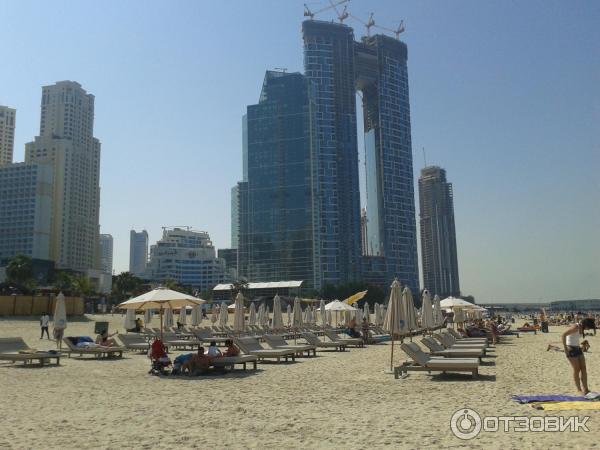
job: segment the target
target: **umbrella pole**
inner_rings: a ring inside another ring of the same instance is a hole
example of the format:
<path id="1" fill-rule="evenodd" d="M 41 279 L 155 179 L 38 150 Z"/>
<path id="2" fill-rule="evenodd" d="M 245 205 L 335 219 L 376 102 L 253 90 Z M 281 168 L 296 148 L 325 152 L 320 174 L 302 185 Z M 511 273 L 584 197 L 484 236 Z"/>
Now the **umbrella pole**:
<path id="1" fill-rule="evenodd" d="M 161 304 L 160 313 L 160 323 L 161 339 L 161 343 L 163 340 L 163 309 Z"/>

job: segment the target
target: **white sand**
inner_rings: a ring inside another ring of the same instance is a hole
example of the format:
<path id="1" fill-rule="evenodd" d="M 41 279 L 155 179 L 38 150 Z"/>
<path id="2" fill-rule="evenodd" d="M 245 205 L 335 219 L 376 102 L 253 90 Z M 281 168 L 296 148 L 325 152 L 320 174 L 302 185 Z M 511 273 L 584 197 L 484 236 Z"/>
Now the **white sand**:
<path id="1" fill-rule="evenodd" d="M 482 367 L 480 380 L 472 381 L 469 375 L 431 376 L 425 373 L 414 373 L 402 381 L 382 372 L 389 360 L 390 346 L 386 344 L 341 353 L 320 351 L 317 358 L 302 358 L 291 364 L 259 363 L 259 370 L 192 379 L 180 378 L 160 378 L 148 375 L 149 361 L 145 356 L 130 353 L 122 360 L 86 360 L 64 358 L 60 367 L 25 368 L 0 362 L 0 386 L 2 410 L 0 425 L 0 448 L 288 448 L 495 448 L 589 448 L 596 444 L 600 429 L 600 412 L 588 412 L 590 433 L 483 433 L 471 441 L 461 441 L 450 432 L 449 421 L 454 412 L 467 406 L 484 415 L 551 415 L 510 401 L 511 394 L 574 394 L 570 368 L 563 353 L 545 351 L 548 342 L 559 342 L 561 329 L 552 326 L 549 334 L 523 335 L 498 346 L 491 364 Z M 0 320 L 0 337 L 21 336 L 33 347 L 40 349 L 53 348 L 53 342 L 39 340 L 38 320 Z M 66 335 L 92 335 L 94 320 L 112 320 L 112 331 L 123 328 L 123 317 L 87 316 L 90 321 L 70 322 Z M 600 390 L 600 336 L 590 338 L 592 353 L 587 355 L 590 389 Z M 396 361 L 404 360 L 404 354 L 398 350 Z M 568 411 L 563 416 L 577 415 Z"/>

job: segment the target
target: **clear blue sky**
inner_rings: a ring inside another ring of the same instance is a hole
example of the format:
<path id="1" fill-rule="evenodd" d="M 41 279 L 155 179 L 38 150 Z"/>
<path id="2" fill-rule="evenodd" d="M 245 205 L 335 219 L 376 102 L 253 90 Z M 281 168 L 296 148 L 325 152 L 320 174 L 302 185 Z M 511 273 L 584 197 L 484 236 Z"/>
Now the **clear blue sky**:
<path id="1" fill-rule="evenodd" d="M 416 177 L 423 163 L 421 148 L 426 147 L 427 163 L 443 165 L 454 185 L 461 291 L 475 295 L 479 301 L 600 297 L 600 1 L 525 0 L 521 1 L 386 1 L 351 0 L 350 11 L 364 19 L 373 10 L 376 22 L 392 29 L 403 18 L 408 28 L 402 39 L 408 43 L 413 147 Z M 241 176 L 241 118 L 246 106 L 257 102 L 265 69 L 278 67 L 302 71 L 302 1 L 55 1 L 0 0 L 0 17 L 3 24 L 2 69 L 0 73 L 0 103 L 17 109 L 16 160 L 23 160 L 24 145 L 39 132 L 41 86 L 65 79 L 75 80 L 96 97 L 95 135 L 102 141 L 101 186 L 101 231 L 115 236 L 115 270 L 128 269 L 129 229 L 147 228 L 152 242 L 159 238 L 162 225 L 188 225 L 208 231 L 217 247 L 229 247 L 230 189 Z M 364 34 L 361 25 L 351 20 L 358 36 Z M 328 20 L 334 17 L 331 11 L 320 16 Z M 310 3 L 314 10 L 327 2 Z"/>

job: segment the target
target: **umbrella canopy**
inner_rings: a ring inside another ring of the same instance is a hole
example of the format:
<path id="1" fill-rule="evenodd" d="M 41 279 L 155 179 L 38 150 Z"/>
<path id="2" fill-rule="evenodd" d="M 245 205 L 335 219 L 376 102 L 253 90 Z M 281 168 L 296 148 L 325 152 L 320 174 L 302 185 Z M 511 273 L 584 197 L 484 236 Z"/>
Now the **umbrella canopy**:
<path id="1" fill-rule="evenodd" d="M 389 297 L 387 312 L 383 327 L 387 331 L 391 334 L 391 345 L 390 368 L 389 370 L 393 372 L 394 339 L 396 335 L 403 333 L 406 329 L 405 324 L 405 317 L 403 317 L 402 296 L 401 287 L 399 282 L 396 278 L 391 285 L 390 299 Z"/>
<path id="2" fill-rule="evenodd" d="M 321 318 L 322 326 L 326 326 L 327 324 L 327 312 L 325 308 L 325 302 L 326 301 L 322 300 L 320 302 L 320 314 Z"/>
<path id="3" fill-rule="evenodd" d="M 294 301 L 293 313 L 292 318 L 292 326 L 294 327 L 298 327 L 302 325 L 302 311 L 301 307 L 300 300 L 297 296 Z"/>
<path id="4" fill-rule="evenodd" d="M 448 297 L 440 302 L 441 308 L 449 309 L 453 309 L 458 307 L 467 308 L 478 308 L 478 306 L 459 298 L 452 297 Z"/>
<path id="5" fill-rule="evenodd" d="M 67 317 L 66 312 L 65 297 L 61 291 L 56 298 L 53 319 L 53 328 L 63 330 L 67 328 Z"/>
<path id="6" fill-rule="evenodd" d="M 239 332 L 243 331 L 245 327 L 244 314 L 244 298 L 241 292 L 238 292 L 235 299 L 234 321 L 233 326 L 234 331 Z"/>
<path id="7" fill-rule="evenodd" d="M 150 324 L 152 320 L 153 312 L 154 311 L 150 309 L 146 309 L 144 313 L 144 323 L 147 328 Z"/>
<path id="8" fill-rule="evenodd" d="M 281 306 L 281 301 L 279 296 L 275 295 L 273 302 L 273 308 L 272 329 L 283 329 L 283 320 Z"/>
<path id="9" fill-rule="evenodd" d="M 186 325 L 187 323 L 187 311 L 185 307 L 182 307 L 180 310 L 179 318 L 178 322 L 183 325 Z"/>
<path id="10" fill-rule="evenodd" d="M 261 326 L 263 326 L 264 322 L 265 310 L 265 304 L 263 303 L 262 302 L 259 306 L 257 316 L 258 325 Z"/>
<path id="11" fill-rule="evenodd" d="M 363 298 L 364 298 L 368 291 L 366 289 L 365 291 L 359 292 L 351 296 L 344 300 L 344 303 L 351 305 L 352 305 L 357 302 Z"/>
<path id="12" fill-rule="evenodd" d="M 224 326 L 227 324 L 228 318 L 228 308 L 224 305 L 222 304 L 220 308 L 219 318 L 219 322 L 220 326 Z"/>
<path id="13" fill-rule="evenodd" d="M 257 325 L 256 324 L 256 308 L 254 303 L 252 302 L 249 308 L 249 312 L 248 325 L 253 326 Z"/>
<path id="14" fill-rule="evenodd" d="M 176 309 L 187 306 L 192 306 L 205 303 L 206 301 L 195 297 L 162 287 L 158 287 L 144 294 L 126 301 L 118 305 L 118 308 L 125 309 L 143 310 L 152 309 L 165 309 L 167 308 Z"/>
<path id="15" fill-rule="evenodd" d="M 421 323 L 421 327 L 429 330 L 434 329 L 436 325 L 434 317 L 434 313 L 431 298 L 429 291 L 426 288 L 423 292 L 422 301 L 422 306 Z"/>
<path id="16" fill-rule="evenodd" d="M 291 304 L 288 304 L 286 310 L 287 316 L 288 326 L 290 326 L 292 322 L 292 308 Z"/>
<path id="17" fill-rule="evenodd" d="M 440 327 L 443 325 L 444 319 L 442 312 L 440 299 L 438 295 L 436 295 L 435 294 L 433 303 L 434 309 L 434 315 L 435 325 L 436 327 Z"/>
<path id="18" fill-rule="evenodd" d="M 195 327 L 199 326 L 202 320 L 202 307 L 199 305 L 197 305 L 193 307 L 191 317 L 191 325 Z"/>
<path id="19" fill-rule="evenodd" d="M 124 324 L 124 329 L 129 330 L 135 328 L 135 323 L 136 317 L 135 310 L 133 309 L 127 309 L 126 312 Z"/>
<path id="20" fill-rule="evenodd" d="M 172 327 L 173 325 L 173 310 L 169 307 L 164 310 L 164 327 Z"/>
<path id="21" fill-rule="evenodd" d="M 405 287 L 402 292 L 402 305 L 404 309 L 406 326 L 406 331 L 407 333 L 418 328 L 417 323 L 417 315 L 415 309 L 413 300 L 412 293 L 409 287 Z"/>
<path id="22" fill-rule="evenodd" d="M 338 300 L 333 300 L 335 301 L 330 302 L 325 305 L 325 309 L 327 310 L 334 311 L 354 311 L 357 309 L 345 303 Z"/>

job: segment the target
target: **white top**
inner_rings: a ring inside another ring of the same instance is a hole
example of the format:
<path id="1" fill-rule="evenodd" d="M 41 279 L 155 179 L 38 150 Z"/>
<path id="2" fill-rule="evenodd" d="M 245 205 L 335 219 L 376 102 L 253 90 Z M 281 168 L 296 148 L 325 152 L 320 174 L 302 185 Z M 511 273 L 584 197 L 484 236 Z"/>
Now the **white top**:
<path id="1" fill-rule="evenodd" d="M 209 355 L 207 356 L 219 356 L 221 353 L 217 347 L 215 346 L 209 346 L 207 354 Z"/>
<path id="2" fill-rule="evenodd" d="M 48 315 L 43 315 L 41 318 L 41 326 L 44 327 L 48 327 L 50 319 Z"/>
<path id="3" fill-rule="evenodd" d="M 575 347 L 579 347 L 580 345 L 580 341 L 581 335 L 579 332 L 575 332 L 577 333 L 570 334 L 566 336 L 566 345 L 568 346 Z"/>

